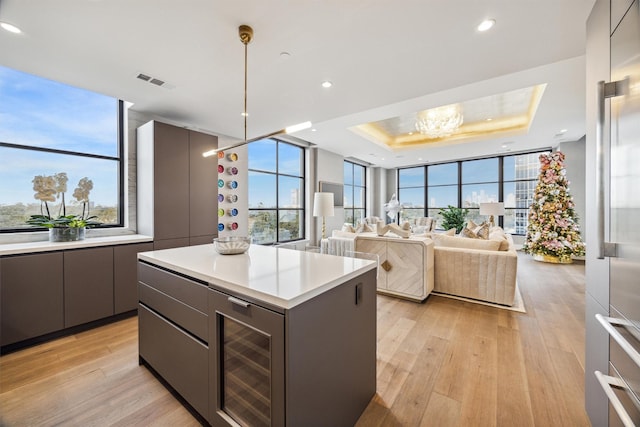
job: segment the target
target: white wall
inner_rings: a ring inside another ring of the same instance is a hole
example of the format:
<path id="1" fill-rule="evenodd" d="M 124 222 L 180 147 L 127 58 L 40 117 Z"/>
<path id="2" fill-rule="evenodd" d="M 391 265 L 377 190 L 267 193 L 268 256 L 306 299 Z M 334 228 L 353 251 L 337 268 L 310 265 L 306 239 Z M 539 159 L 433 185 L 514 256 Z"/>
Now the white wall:
<path id="1" fill-rule="evenodd" d="M 320 181 L 324 181 L 342 185 L 344 184 L 344 160 L 343 156 L 321 149 L 315 149 L 315 185 L 313 191 L 318 191 Z M 326 235 L 330 236 L 333 230 L 340 230 L 344 222 L 344 208 L 337 206 L 334 210 L 334 217 L 325 217 L 326 225 Z M 312 241 L 318 240 L 321 236 L 322 218 L 313 218 L 315 226 L 316 237 Z M 313 210 L 313 205 L 308 211 L 311 217 Z M 313 193 L 311 193 L 308 198 L 313 202 Z"/>
<path id="2" fill-rule="evenodd" d="M 585 241 L 588 230 L 585 225 L 585 212 L 586 214 L 585 201 L 586 145 L 586 138 L 584 137 L 576 141 L 568 142 L 563 142 L 558 145 L 557 150 L 565 153 L 565 167 L 568 179 L 570 183 L 569 190 L 575 204 L 575 211 L 578 217 L 578 221 L 583 241 Z"/>

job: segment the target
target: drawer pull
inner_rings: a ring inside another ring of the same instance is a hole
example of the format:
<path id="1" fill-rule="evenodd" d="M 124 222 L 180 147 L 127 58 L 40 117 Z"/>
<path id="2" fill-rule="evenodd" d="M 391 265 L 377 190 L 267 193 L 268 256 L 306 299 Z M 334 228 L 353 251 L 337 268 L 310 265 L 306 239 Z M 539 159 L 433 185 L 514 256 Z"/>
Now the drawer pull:
<path id="1" fill-rule="evenodd" d="M 595 371 L 594 373 L 614 409 L 625 427 L 635 427 L 635 424 L 624 408 L 624 407 L 613 391 L 612 386 L 617 387 L 626 388 L 622 380 L 611 376 L 602 374 L 600 371 Z"/>
<path id="2" fill-rule="evenodd" d="M 601 314 L 594 315 L 604 328 L 634 362 L 640 368 L 640 354 L 614 327 L 613 325 L 627 326 L 630 323 L 625 320 L 616 318 L 602 316 Z"/>
<path id="3" fill-rule="evenodd" d="M 240 306 L 244 308 L 248 308 L 250 305 L 249 303 L 240 299 L 233 297 L 229 296 L 228 299 L 228 301 L 235 305 L 236 305 Z"/>

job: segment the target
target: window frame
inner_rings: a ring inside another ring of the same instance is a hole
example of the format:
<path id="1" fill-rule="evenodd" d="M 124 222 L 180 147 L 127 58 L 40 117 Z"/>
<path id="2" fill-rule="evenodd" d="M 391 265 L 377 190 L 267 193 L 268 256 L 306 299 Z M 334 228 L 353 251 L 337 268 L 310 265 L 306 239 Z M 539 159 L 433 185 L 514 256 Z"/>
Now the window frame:
<path id="1" fill-rule="evenodd" d="M 124 189 L 126 163 L 125 158 L 124 135 L 124 112 L 125 108 L 123 100 L 117 99 L 117 118 L 116 122 L 117 130 L 117 156 L 112 156 L 104 155 L 36 146 L 31 146 L 0 141 L 0 147 L 23 150 L 33 152 L 39 152 L 72 156 L 95 159 L 116 161 L 117 167 L 117 189 L 118 193 L 117 202 L 118 222 L 115 224 L 102 224 L 95 227 L 100 229 L 117 228 L 124 227 L 125 217 L 125 187 Z M 40 232 L 48 230 L 46 227 L 33 227 L 23 228 L 0 228 L 0 234 L 13 233 L 27 233 Z"/>
<path id="2" fill-rule="evenodd" d="M 456 196 L 457 202 L 456 207 L 463 207 L 464 202 L 462 193 L 464 185 L 481 184 L 492 184 L 497 183 L 498 187 L 498 202 L 504 202 L 505 194 L 505 184 L 516 184 L 519 182 L 537 182 L 537 176 L 534 178 L 518 179 L 514 172 L 514 179 L 505 180 L 504 175 L 504 159 L 508 157 L 513 157 L 538 154 L 552 151 L 551 147 L 533 150 L 513 153 L 509 153 L 493 156 L 486 156 L 474 158 L 463 159 L 452 161 L 409 166 L 397 169 L 396 178 L 396 190 L 399 195 L 402 188 L 424 188 L 425 202 L 425 207 L 422 213 L 424 217 L 429 215 L 430 210 L 447 208 L 446 206 L 436 207 L 431 207 L 429 200 L 429 189 L 436 187 L 454 187 L 458 190 Z M 498 158 L 497 169 L 498 181 L 462 182 L 462 173 L 463 163 L 471 161 L 490 159 Z M 453 184 L 438 184 L 431 186 L 429 184 L 429 167 L 436 166 L 445 164 L 456 164 L 457 170 L 457 183 Z M 408 187 L 400 187 L 400 171 L 404 169 L 414 169 L 414 168 L 424 167 L 424 186 L 418 186 L 412 185 Z M 504 228 L 504 220 L 503 216 L 498 216 L 498 225 Z M 505 206 L 505 209 L 523 209 Z M 479 210 L 479 208 L 469 208 L 470 212 L 472 211 Z M 411 211 L 419 210 L 419 208 L 410 208 Z M 403 217 L 399 214 L 398 222 Z M 515 235 L 523 235 L 525 234 L 512 233 Z M 403 202 L 399 197 L 400 203 Z"/>
<path id="3" fill-rule="evenodd" d="M 275 164 L 275 172 L 267 170 L 247 168 L 248 173 L 253 172 L 275 176 L 275 196 L 276 204 L 275 208 L 252 208 L 248 207 L 248 218 L 251 218 L 251 212 L 275 211 L 276 215 L 276 240 L 272 242 L 258 243 L 264 245 L 273 245 L 304 240 L 306 237 L 306 221 L 305 217 L 306 213 L 306 172 L 305 168 L 307 152 L 305 148 L 293 143 L 276 138 L 271 137 L 249 143 L 257 143 L 266 140 L 271 140 L 276 143 Z M 302 179 L 301 192 L 300 208 L 280 208 L 279 179 L 280 176 L 291 178 Z M 279 164 L 280 144 L 285 144 L 296 148 L 301 151 L 301 175 L 299 176 L 286 173 L 279 173 Z M 300 211 L 300 237 L 296 239 L 280 240 L 280 211 L 293 211 L 291 210 Z"/>
<path id="4" fill-rule="evenodd" d="M 349 186 L 351 189 L 351 198 L 353 206 L 349 207 L 344 204 L 343 208 L 344 212 L 343 217 L 344 223 L 348 223 L 347 218 L 347 212 L 350 211 L 352 219 L 351 224 L 353 227 L 357 224 L 355 212 L 358 210 L 362 210 L 364 214 L 362 218 L 367 218 L 367 197 L 366 193 L 367 187 L 367 170 L 366 166 L 360 164 L 352 161 L 344 160 L 343 163 L 343 171 L 345 163 L 351 165 L 352 179 L 350 184 L 343 183 L 344 190 L 344 194 L 348 194 L 347 191 Z M 355 189 L 357 188 L 361 189 L 363 196 L 363 207 L 355 207 Z M 355 173 L 356 167 L 362 168 L 363 175 L 362 185 L 355 185 Z"/>

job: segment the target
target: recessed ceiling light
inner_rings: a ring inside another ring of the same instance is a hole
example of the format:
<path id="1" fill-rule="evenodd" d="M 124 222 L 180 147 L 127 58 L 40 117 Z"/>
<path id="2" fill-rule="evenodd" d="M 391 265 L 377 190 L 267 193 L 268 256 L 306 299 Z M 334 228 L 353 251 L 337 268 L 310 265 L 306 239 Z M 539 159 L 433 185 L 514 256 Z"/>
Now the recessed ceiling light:
<path id="1" fill-rule="evenodd" d="M 477 30 L 481 32 L 482 32 L 486 31 L 490 29 L 494 26 L 496 21 L 493 19 L 487 19 L 478 25 Z"/>
<path id="2" fill-rule="evenodd" d="M 312 128 L 311 130 L 312 132 L 316 132 L 318 130 L 316 128 Z"/>
<path id="3" fill-rule="evenodd" d="M 0 27 L 7 31 L 15 34 L 19 34 L 22 33 L 21 29 L 11 24 L 4 22 L 0 22 Z"/>
<path id="4" fill-rule="evenodd" d="M 329 88 L 333 86 L 331 85 L 333 85 L 331 81 L 323 81 L 322 83 L 322 87 L 325 88 Z"/>
<path id="5" fill-rule="evenodd" d="M 494 119 L 490 118 L 487 118 L 486 121 L 491 121 Z"/>
<path id="6" fill-rule="evenodd" d="M 413 132 L 408 132 L 408 135 L 413 135 Z"/>
<path id="7" fill-rule="evenodd" d="M 290 57 L 292 55 L 288 52 L 284 51 L 280 53 L 280 57 L 284 59 L 286 59 Z"/>
<path id="8" fill-rule="evenodd" d="M 561 129 L 560 132 L 562 134 L 566 133 L 568 130 L 566 129 Z"/>
<path id="9" fill-rule="evenodd" d="M 419 159 L 417 160 L 422 161 L 422 158 L 420 157 L 417 158 Z"/>
<path id="10" fill-rule="evenodd" d="M 241 116 L 246 117 L 248 117 L 249 113 L 247 112 L 243 112 L 242 111 Z"/>

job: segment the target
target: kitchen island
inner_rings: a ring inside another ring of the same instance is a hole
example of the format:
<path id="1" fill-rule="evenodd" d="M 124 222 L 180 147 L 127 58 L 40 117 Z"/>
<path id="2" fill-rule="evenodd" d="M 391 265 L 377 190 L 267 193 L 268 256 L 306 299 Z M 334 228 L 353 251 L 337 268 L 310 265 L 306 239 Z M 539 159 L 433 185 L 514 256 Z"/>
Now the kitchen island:
<path id="1" fill-rule="evenodd" d="M 367 260 L 254 245 L 243 255 L 219 255 L 212 244 L 139 253 L 139 361 L 153 370 L 205 421 L 212 425 L 291 426 L 352 426 L 376 392 L 376 263 Z"/>

